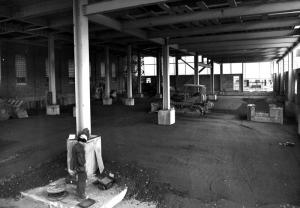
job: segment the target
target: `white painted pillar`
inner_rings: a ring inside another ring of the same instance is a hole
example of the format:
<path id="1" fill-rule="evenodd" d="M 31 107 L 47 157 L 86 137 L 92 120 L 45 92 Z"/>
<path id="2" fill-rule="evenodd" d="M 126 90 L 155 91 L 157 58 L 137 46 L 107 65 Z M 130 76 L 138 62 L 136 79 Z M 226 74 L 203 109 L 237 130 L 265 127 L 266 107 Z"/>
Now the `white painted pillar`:
<path id="1" fill-rule="evenodd" d="M 166 110 L 170 109 L 170 84 L 169 67 L 169 45 L 167 41 L 165 45 L 163 45 L 163 109 Z"/>
<path id="2" fill-rule="evenodd" d="M 76 127 L 77 133 L 83 129 L 87 128 L 91 131 L 91 123 L 90 100 L 90 88 L 89 65 L 89 34 L 88 19 L 83 13 L 83 7 L 81 7 L 89 2 L 86 0 L 73 0 L 73 11 L 74 33 L 74 49 L 75 71 L 75 87 L 76 109 Z"/>
<path id="3" fill-rule="evenodd" d="M 51 104 L 55 105 L 57 103 L 56 96 L 56 88 L 55 71 L 55 52 L 54 41 L 54 37 L 55 36 L 51 35 L 50 36 L 48 39 L 48 60 L 49 78 L 49 90 L 52 94 L 52 99 Z"/>
<path id="4" fill-rule="evenodd" d="M 131 45 L 128 45 L 127 50 L 127 97 L 124 104 L 129 106 L 133 106 L 134 104 L 134 100 L 132 94 L 132 49 Z"/>
<path id="5" fill-rule="evenodd" d="M 110 85 L 110 79 L 111 81 L 110 72 L 110 65 L 109 52 L 109 48 L 107 45 L 105 48 L 105 94 L 103 100 L 103 105 L 111 105 L 112 103 L 112 99 L 110 97 L 110 90 L 111 92 Z"/>
<path id="6" fill-rule="evenodd" d="M 163 109 L 158 112 L 158 124 L 161 125 L 171 125 L 175 123 L 175 110 L 173 107 L 171 110 L 170 101 L 170 86 L 169 67 L 169 46 L 168 39 L 166 39 L 165 44 L 164 46 L 163 44 L 163 68 L 162 66 L 163 73 Z"/>

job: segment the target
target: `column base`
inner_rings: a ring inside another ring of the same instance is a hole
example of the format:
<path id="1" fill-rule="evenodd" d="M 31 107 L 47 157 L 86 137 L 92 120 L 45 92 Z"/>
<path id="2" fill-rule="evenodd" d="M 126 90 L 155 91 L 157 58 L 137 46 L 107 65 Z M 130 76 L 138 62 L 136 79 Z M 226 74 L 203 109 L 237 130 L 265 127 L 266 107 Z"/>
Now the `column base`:
<path id="1" fill-rule="evenodd" d="M 145 96 L 141 93 L 139 93 L 134 96 L 138 98 L 143 98 Z"/>
<path id="2" fill-rule="evenodd" d="M 161 125 L 171 125 L 175 123 L 175 110 L 176 109 L 172 108 L 168 110 L 159 110 L 158 113 L 158 124 Z"/>
<path id="3" fill-rule="evenodd" d="M 112 98 L 105 98 L 101 101 L 103 101 L 103 105 L 112 105 Z"/>
<path id="4" fill-rule="evenodd" d="M 46 114 L 49 115 L 60 115 L 60 106 L 58 105 L 47 105 L 46 108 Z"/>
<path id="5" fill-rule="evenodd" d="M 155 98 L 161 99 L 159 98 L 163 98 L 162 94 L 157 94 L 156 93 Z"/>
<path id="6" fill-rule="evenodd" d="M 208 96 L 208 100 L 213 101 L 217 101 L 217 95 L 215 94 L 211 94 L 209 95 Z"/>
<path id="7" fill-rule="evenodd" d="M 129 106 L 134 106 L 135 105 L 134 98 L 126 98 L 124 99 L 123 100 L 123 104 Z"/>

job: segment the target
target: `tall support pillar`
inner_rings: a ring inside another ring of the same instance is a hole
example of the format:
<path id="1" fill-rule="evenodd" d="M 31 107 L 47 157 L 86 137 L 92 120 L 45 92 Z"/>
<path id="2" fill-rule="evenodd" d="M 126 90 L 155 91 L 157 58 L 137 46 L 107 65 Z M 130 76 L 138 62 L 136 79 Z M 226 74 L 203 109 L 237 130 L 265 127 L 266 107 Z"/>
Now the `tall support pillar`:
<path id="1" fill-rule="evenodd" d="M 176 80 L 175 87 L 177 91 L 178 89 L 178 85 L 179 75 L 178 70 L 179 72 L 178 68 L 179 70 L 178 60 L 179 62 L 179 58 L 177 55 L 175 58 L 175 66 L 176 78 L 175 82 Z"/>
<path id="2" fill-rule="evenodd" d="M 210 79 L 211 93 L 213 96 L 215 94 L 214 87 L 215 83 L 214 74 L 213 61 L 211 61 L 211 70 Z"/>
<path id="3" fill-rule="evenodd" d="M 48 60 L 49 78 L 49 92 L 51 92 L 51 99 L 50 103 L 47 104 L 46 110 L 46 114 L 49 115 L 59 115 L 60 113 L 60 108 L 58 104 L 57 106 L 56 88 L 55 69 L 55 42 L 53 34 L 52 36 L 51 34 L 48 40 Z"/>
<path id="4" fill-rule="evenodd" d="M 77 133 L 86 128 L 91 132 L 91 123 L 90 100 L 90 88 L 89 65 L 89 36 L 88 17 L 84 15 L 83 6 L 89 2 L 86 0 L 73 0 L 73 11 L 74 33 L 74 48 L 75 70 L 75 83 L 76 117 L 76 127 Z"/>
<path id="5" fill-rule="evenodd" d="M 163 79 L 163 109 L 158 112 L 158 124 L 161 125 L 171 125 L 175 123 L 175 109 L 170 107 L 170 86 L 169 67 L 169 42 L 167 38 L 165 41 L 165 43 L 163 46 Z"/>
<path id="6" fill-rule="evenodd" d="M 124 101 L 124 104 L 130 106 L 134 106 L 134 100 L 132 92 L 132 46 L 130 45 L 128 45 L 127 50 L 127 97 Z"/>
<path id="7" fill-rule="evenodd" d="M 109 52 L 109 48 L 107 45 L 105 48 L 105 94 L 103 100 L 103 105 L 112 105 L 112 98 L 110 96 L 110 90 L 111 92 L 110 85 L 110 79 L 111 81 L 110 72 L 110 67 Z"/>
<path id="8" fill-rule="evenodd" d="M 198 63 L 198 53 L 196 53 L 194 57 L 194 83 L 195 85 L 199 85 L 199 78 Z M 197 89 L 199 90 L 198 87 Z"/>
<path id="9" fill-rule="evenodd" d="M 242 70 L 241 81 L 240 79 L 241 86 L 240 91 L 243 92 L 244 90 L 244 63 L 242 63 Z"/>
<path id="10" fill-rule="evenodd" d="M 158 98 L 162 98 L 161 90 L 161 86 L 162 70 L 162 63 L 161 50 L 158 50 L 157 53 L 156 61 L 157 69 L 157 80 L 156 78 L 157 86 L 156 97 Z"/>
<path id="11" fill-rule="evenodd" d="M 220 83 L 219 84 L 220 88 L 220 92 L 223 92 L 223 63 L 221 63 L 220 66 Z"/>
<path id="12" fill-rule="evenodd" d="M 138 92 L 137 97 L 143 98 L 144 97 L 143 95 L 142 88 L 142 84 L 141 69 L 141 55 L 139 51 L 137 54 L 137 63 L 138 79 Z"/>

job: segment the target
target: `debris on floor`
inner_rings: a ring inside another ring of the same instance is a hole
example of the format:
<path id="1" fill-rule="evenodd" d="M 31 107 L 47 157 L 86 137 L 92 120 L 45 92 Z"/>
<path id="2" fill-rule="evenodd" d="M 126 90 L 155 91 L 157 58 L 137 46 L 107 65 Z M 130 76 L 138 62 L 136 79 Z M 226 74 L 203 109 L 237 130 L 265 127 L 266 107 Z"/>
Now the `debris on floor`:
<path id="1" fill-rule="evenodd" d="M 7 120 L 10 118 L 27 118 L 28 116 L 28 114 L 23 100 L 11 99 L 6 100 L 2 99 L 0 99 L 0 121 Z"/>
<path id="2" fill-rule="evenodd" d="M 293 147 L 296 145 L 294 144 L 296 143 L 287 141 L 285 142 L 280 142 L 279 145 L 282 146 L 288 146 Z"/>

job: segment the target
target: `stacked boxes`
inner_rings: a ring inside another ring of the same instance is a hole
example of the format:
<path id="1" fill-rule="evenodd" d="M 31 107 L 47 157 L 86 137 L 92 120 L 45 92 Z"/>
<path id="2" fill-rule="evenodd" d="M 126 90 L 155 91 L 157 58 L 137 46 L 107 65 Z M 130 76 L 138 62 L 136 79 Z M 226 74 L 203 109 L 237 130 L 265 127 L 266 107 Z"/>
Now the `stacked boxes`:
<path id="1" fill-rule="evenodd" d="M 278 107 L 274 104 L 269 104 L 269 113 L 257 112 L 256 112 L 255 108 L 255 104 L 248 104 L 247 107 L 247 120 L 249 120 L 259 122 L 265 122 L 278 123 L 283 124 L 283 109 L 282 107 Z"/>

